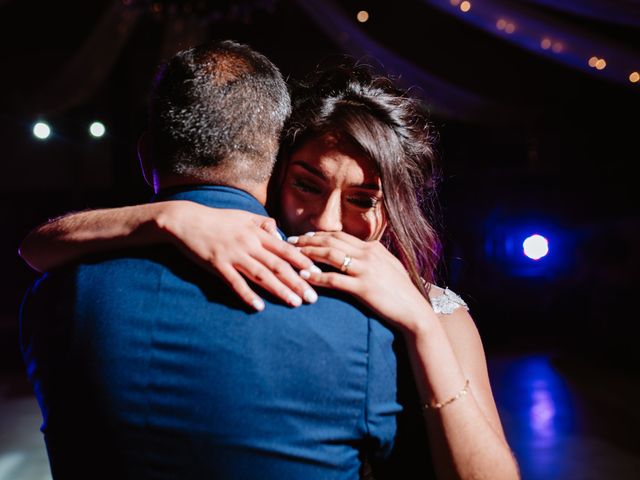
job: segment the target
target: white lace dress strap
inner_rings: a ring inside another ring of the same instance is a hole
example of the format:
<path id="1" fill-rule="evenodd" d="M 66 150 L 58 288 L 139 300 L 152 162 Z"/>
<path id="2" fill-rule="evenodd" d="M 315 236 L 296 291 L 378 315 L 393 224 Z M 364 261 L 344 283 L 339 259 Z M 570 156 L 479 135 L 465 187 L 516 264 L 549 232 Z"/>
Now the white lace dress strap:
<path id="1" fill-rule="evenodd" d="M 436 314 L 446 314 L 444 315 L 452 314 L 456 309 L 461 307 L 468 310 L 468 306 L 461 297 L 448 288 L 443 289 L 432 284 L 429 289 L 429 295 L 432 307 Z"/>

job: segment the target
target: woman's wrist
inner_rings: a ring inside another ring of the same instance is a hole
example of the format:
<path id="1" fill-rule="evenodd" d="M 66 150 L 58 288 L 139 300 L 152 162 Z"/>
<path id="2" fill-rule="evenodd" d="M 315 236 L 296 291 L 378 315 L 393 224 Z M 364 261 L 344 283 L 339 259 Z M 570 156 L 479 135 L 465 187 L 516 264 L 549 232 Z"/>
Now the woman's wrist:
<path id="1" fill-rule="evenodd" d="M 408 339 L 415 341 L 421 338 L 426 338 L 430 336 L 432 331 L 439 327 L 439 319 L 426 299 L 422 298 L 422 301 L 416 302 L 416 306 L 406 315 L 407 321 L 403 323 L 401 327 L 404 335 Z"/>
<path id="2" fill-rule="evenodd" d="M 161 243 L 175 243 L 179 236 L 180 221 L 186 213 L 185 208 L 186 204 L 191 202 L 179 200 L 174 200 L 170 201 L 166 201 L 153 204 L 153 209 L 151 213 L 150 224 L 151 229 L 150 234 L 155 241 Z"/>

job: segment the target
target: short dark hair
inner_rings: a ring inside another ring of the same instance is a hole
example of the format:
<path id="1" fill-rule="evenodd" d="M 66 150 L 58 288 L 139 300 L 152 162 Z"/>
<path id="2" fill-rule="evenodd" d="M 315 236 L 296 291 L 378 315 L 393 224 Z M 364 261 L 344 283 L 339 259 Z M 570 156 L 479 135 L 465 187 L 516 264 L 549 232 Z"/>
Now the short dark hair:
<path id="1" fill-rule="evenodd" d="M 372 68 L 347 58 L 321 67 L 309 78 L 292 88 L 293 112 L 285 129 L 281 146 L 281 156 L 288 157 L 310 139 L 333 133 L 354 145 L 374 162 L 381 178 L 384 205 L 389 226 L 381 240 L 403 263 L 417 288 L 428 298 L 425 282 L 434 283 L 441 247 L 431 219 L 434 212 L 436 183 L 439 173 L 435 163 L 434 135 L 421 102 L 396 86 L 390 78 L 374 74 Z"/>
<path id="2" fill-rule="evenodd" d="M 162 173 L 188 176 L 218 181 L 239 180 L 257 182 L 266 181 L 271 174 L 277 153 L 279 136 L 291 109 L 290 99 L 285 81 L 276 66 L 264 56 L 245 45 L 226 40 L 205 44 L 179 52 L 160 69 L 151 92 L 149 122 L 155 167 Z"/>

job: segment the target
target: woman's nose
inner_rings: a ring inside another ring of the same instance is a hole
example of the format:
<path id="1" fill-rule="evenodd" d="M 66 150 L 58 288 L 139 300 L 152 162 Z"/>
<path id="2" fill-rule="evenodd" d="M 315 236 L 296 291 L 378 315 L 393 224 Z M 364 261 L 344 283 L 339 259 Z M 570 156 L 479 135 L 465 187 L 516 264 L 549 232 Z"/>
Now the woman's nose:
<path id="1" fill-rule="evenodd" d="M 310 220 L 314 229 L 318 231 L 342 231 L 341 199 L 339 194 L 331 194 L 326 200 L 322 206 L 318 209 Z"/>

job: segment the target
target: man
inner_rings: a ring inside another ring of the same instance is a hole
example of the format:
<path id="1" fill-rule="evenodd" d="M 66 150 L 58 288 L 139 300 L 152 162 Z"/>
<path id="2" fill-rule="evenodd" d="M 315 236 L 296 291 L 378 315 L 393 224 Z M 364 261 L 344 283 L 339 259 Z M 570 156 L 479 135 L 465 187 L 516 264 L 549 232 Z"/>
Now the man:
<path id="1" fill-rule="evenodd" d="M 22 339 L 24 355 L 44 416 L 43 428 L 54 478 L 281 479 L 357 479 L 363 458 L 381 456 L 390 449 L 396 429 L 396 372 L 392 333 L 338 295 L 321 296 L 315 304 L 296 309 L 268 299 L 262 312 L 249 312 L 223 282 L 183 260 L 179 254 L 164 246 L 90 259 L 77 266 L 45 276 L 27 295 L 22 310 Z M 224 41 L 180 52 L 160 73 L 151 99 L 150 132 L 140 147 L 151 156 L 146 171 L 158 191 L 156 198 L 189 200 L 213 207 L 241 209 L 263 216 L 267 184 L 275 159 L 279 134 L 291 107 L 285 85 L 275 65 L 245 45 Z"/>

